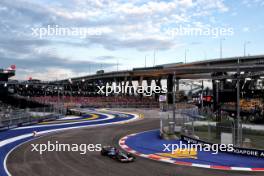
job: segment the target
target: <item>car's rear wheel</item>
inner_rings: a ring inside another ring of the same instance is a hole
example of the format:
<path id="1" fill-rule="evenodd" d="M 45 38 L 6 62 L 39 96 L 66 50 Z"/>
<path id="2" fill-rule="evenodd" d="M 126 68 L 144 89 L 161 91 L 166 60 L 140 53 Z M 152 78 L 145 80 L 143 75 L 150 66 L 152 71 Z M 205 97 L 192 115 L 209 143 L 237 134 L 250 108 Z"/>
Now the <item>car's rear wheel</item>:
<path id="1" fill-rule="evenodd" d="M 101 150 L 101 154 L 102 156 L 106 156 L 106 152 L 103 150 Z"/>

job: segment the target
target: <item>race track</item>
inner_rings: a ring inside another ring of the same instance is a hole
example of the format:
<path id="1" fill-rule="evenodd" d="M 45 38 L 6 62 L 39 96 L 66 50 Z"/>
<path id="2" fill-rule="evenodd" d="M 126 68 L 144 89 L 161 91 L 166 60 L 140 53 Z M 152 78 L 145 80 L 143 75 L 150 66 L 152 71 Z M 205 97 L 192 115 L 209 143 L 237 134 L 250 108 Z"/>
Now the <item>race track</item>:
<path id="1" fill-rule="evenodd" d="M 29 126 L 25 126 L 4 131 L 0 131 L 0 175 L 2 176 L 11 175 L 7 168 L 6 161 L 10 153 L 16 148 L 22 144 L 36 139 L 45 135 L 53 134 L 56 132 L 64 132 L 68 130 L 78 129 L 88 127 L 94 127 L 111 125 L 115 124 L 126 123 L 139 119 L 139 115 L 135 114 L 128 114 L 117 112 L 110 112 L 106 110 L 82 109 L 86 113 L 80 117 L 76 117 L 53 121 L 47 122 L 43 122 L 33 125 Z"/>
<path id="2" fill-rule="evenodd" d="M 31 143 L 47 143 L 48 140 L 53 142 L 58 141 L 61 143 L 74 143 L 78 144 L 83 143 L 91 144 L 100 143 L 104 145 L 113 145 L 119 148 L 118 143 L 120 138 L 129 134 L 158 128 L 160 120 L 151 118 L 145 118 L 142 120 L 133 122 L 126 124 L 122 124 L 107 126 L 90 128 L 76 129 L 62 132 L 43 137 L 22 145 L 14 150 L 9 156 L 7 160 L 7 166 L 12 175 L 17 176 L 28 176 L 32 175 L 47 176 L 109 176 L 207 176 L 211 175 L 216 176 L 263 176 L 263 173 L 251 172 L 222 171 L 218 170 L 210 170 L 201 168 L 197 168 L 185 166 L 179 166 L 138 157 L 134 163 L 120 163 L 106 157 L 102 157 L 99 152 L 89 152 L 85 155 L 81 155 L 77 152 L 47 152 L 40 156 L 39 153 L 31 152 Z"/>

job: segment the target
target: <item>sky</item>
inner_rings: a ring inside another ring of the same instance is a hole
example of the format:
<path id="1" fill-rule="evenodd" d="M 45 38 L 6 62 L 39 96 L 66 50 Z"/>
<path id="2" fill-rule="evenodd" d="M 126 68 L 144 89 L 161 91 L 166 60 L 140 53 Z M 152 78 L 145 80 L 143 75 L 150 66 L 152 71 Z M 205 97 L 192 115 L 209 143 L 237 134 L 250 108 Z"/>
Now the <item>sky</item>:
<path id="1" fill-rule="evenodd" d="M 264 32 L 264 0 L 157 0 L 153 1 L 141 0 L 24 0 L 0 0 L 0 68 L 5 68 L 14 63 L 17 67 L 15 79 L 25 80 L 31 77 L 35 79 L 48 80 L 61 79 L 92 74 L 101 69 L 108 71 L 125 70 L 140 67 L 150 66 L 171 63 L 188 62 L 210 59 L 220 58 L 221 44 L 222 42 L 222 57 L 230 57 L 248 55 L 257 55 L 264 54 Z"/>

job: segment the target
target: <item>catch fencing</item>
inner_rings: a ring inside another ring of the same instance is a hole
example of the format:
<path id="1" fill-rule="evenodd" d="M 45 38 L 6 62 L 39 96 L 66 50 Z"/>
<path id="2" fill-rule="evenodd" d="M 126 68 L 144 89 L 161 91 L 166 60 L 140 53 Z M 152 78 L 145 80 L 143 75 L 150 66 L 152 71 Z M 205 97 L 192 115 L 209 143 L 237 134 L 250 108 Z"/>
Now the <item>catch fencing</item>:
<path id="1" fill-rule="evenodd" d="M 62 117 L 62 115 L 66 114 L 66 112 L 65 108 L 61 107 L 41 107 L 43 108 L 25 109 L 10 109 L 2 110 L 0 113 L 0 129 L 5 129 L 27 125 L 43 122 L 43 121 L 54 120 Z"/>

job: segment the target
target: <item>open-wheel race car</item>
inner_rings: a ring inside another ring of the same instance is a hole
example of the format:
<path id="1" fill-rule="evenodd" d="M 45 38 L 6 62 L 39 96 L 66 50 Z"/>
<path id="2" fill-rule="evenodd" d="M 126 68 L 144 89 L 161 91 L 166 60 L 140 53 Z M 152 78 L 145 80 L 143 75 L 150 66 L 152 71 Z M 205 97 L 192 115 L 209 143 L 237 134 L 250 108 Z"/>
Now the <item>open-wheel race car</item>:
<path id="1" fill-rule="evenodd" d="M 102 146 L 101 155 L 103 156 L 107 156 L 111 158 L 120 162 L 132 162 L 136 159 L 135 158 L 132 154 L 124 152 L 115 148 L 116 147 L 108 146 L 104 146 L 103 148 Z"/>

